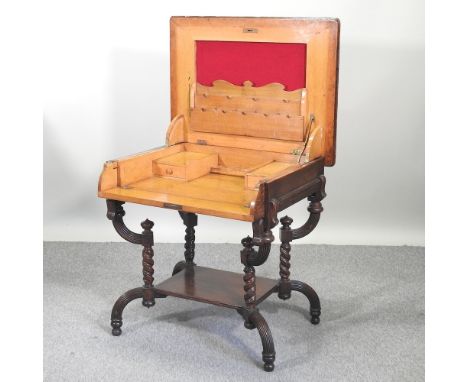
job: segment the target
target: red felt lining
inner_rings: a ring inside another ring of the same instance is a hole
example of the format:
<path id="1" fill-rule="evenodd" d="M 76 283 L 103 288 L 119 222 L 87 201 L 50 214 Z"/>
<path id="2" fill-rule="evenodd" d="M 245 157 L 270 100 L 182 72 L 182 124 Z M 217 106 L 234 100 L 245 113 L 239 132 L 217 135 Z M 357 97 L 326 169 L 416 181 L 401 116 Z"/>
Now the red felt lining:
<path id="1" fill-rule="evenodd" d="M 285 89 L 290 91 L 305 87 L 306 81 L 306 44 L 298 43 L 238 42 L 218 41 L 196 41 L 196 62 L 197 82 L 210 87 L 214 81 L 220 79 L 228 81 L 236 85 L 242 85 L 244 81 L 248 80 L 252 81 L 254 86 L 261 86 L 275 82 L 285 85 Z"/>

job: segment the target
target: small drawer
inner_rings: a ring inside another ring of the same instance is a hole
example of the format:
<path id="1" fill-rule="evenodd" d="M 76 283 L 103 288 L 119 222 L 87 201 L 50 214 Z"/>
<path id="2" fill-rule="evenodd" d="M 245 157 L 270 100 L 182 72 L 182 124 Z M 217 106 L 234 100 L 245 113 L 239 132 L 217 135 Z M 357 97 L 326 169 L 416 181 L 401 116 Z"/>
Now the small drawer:
<path id="1" fill-rule="evenodd" d="M 182 179 L 188 181 L 198 178 L 209 173 L 212 167 L 218 166 L 218 154 L 214 153 L 181 152 L 169 156 L 154 160 L 153 163 L 153 174 L 163 177 Z"/>

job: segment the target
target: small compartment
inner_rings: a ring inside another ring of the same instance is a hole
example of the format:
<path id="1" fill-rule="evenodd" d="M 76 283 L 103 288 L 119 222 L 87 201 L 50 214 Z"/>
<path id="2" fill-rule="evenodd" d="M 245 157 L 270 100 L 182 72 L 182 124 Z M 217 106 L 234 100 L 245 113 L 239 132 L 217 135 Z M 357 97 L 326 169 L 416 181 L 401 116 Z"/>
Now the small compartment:
<path id="1" fill-rule="evenodd" d="M 153 160 L 153 174 L 158 176 L 182 179 L 188 181 L 198 178 L 209 173 L 212 167 L 218 166 L 218 154 L 214 153 L 204 153 L 184 151 L 161 158 Z"/>
<path id="2" fill-rule="evenodd" d="M 272 162 L 260 167 L 245 175 L 245 189 L 257 189 L 259 182 L 266 179 L 280 174 L 284 171 L 290 168 L 298 167 L 298 165 L 290 163 L 276 161 L 272 161 Z"/>

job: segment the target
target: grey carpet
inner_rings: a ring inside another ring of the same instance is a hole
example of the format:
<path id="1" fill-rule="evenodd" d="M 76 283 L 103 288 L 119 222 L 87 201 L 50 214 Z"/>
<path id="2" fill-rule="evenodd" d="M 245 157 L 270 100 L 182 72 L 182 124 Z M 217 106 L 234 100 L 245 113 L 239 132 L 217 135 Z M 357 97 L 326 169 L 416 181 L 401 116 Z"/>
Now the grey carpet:
<path id="1" fill-rule="evenodd" d="M 277 355 L 273 374 L 262 371 L 260 339 L 256 330 L 245 330 L 241 317 L 232 310 L 175 298 L 158 299 L 151 309 L 144 308 L 138 300 L 130 303 L 124 312 L 123 334 L 114 338 L 110 333 L 110 311 L 115 299 L 123 292 L 141 284 L 141 250 L 136 246 L 124 243 L 86 243 L 48 242 L 44 245 L 44 381 L 55 381 L 244 381 L 424 381 L 424 248 L 412 247 L 321 246 L 293 245 L 291 270 L 293 278 L 308 282 L 319 294 L 322 304 L 321 324 L 312 326 L 308 319 L 308 305 L 305 297 L 295 292 L 289 301 L 281 301 L 274 295 L 261 304 L 260 308 L 273 333 Z M 240 245 L 198 244 L 196 259 L 197 264 L 241 272 L 239 253 Z M 155 280 L 160 281 L 170 275 L 173 265 L 183 257 L 183 246 L 179 244 L 158 244 L 155 248 Z M 275 246 L 266 264 L 257 268 L 257 275 L 277 277 L 279 250 Z"/>

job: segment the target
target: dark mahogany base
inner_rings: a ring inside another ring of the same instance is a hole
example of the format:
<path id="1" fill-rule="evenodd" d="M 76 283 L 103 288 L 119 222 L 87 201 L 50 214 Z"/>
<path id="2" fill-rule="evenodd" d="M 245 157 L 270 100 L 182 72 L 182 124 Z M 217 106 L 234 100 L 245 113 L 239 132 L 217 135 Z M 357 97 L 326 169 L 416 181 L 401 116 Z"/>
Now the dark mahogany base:
<path id="1" fill-rule="evenodd" d="M 123 222 L 124 212 L 121 201 L 107 200 L 108 211 L 107 216 L 112 222 L 119 235 L 129 242 L 143 246 L 142 258 L 144 286 L 126 291 L 115 303 L 111 315 L 112 335 L 119 336 L 122 332 L 122 314 L 127 304 L 136 299 L 142 298 L 142 304 L 148 308 L 155 305 L 156 299 L 170 296 L 187 299 L 234 309 L 242 316 L 245 328 L 252 330 L 257 328 L 263 347 L 262 356 L 265 371 L 273 371 L 276 354 L 272 334 L 266 321 L 258 309 L 258 305 L 275 292 L 280 299 L 286 300 L 290 298 L 292 291 L 300 292 L 309 300 L 310 322 L 315 325 L 319 324 L 321 310 L 319 298 L 313 288 L 303 282 L 290 279 L 291 242 L 307 235 L 317 226 L 322 208 L 321 201 L 325 195 L 325 178 L 321 174 L 298 194 L 291 195 L 288 203 L 298 201 L 303 192 L 310 192 L 308 210 L 310 214 L 308 220 L 298 228 L 290 228 L 294 220 L 287 216 L 281 218 L 280 238 L 281 242 L 280 255 L 279 280 L 275 280 L 256 276 L 255 267 L 262 265 L 268 258 L 274 238 L 271 230 L 278 222 L 275 212 L 285 204 L 285 198 L 271 200 L 270 212 L 266 218 L 253 222 L 253 237 L 248 236 L 242 240 L 243 248 L 240 253 L 241 262 L 244 266 L 244 274 L 236 273 L 198 266 L 194 263 L 195 247 L 195 227 L 197 223 L 197 216 L 193 213 L 178 211 L 186 227 L 184 261 L 179 261 L 173 268 L 172 277 L 154 286 L 153 234 L 152 229 L 154 222 L 145 220 L 141 225 L 144 230 L 141 234 L 130 231 Z"/>
<path id="2" fill-rule="evenodd" d="M 249 329 L 257 329 L 263 346 L 262 357 L 265 371 L 274 371 L 275 352 L 272 335 L 267 323 L 261 313 L 256 309 L 250 311 L 245 307 L 243 289 L 243 275 L 241 274 L 187 264 L 182 261 L 176 264 L 172 277 L 151 288 L 151 292 L 154 299 L 170 296 L 193 300 L 234 309 L 243 317 L 245 327 Z M 143 298 L 145 291 L 145 287 L 139 287 L 126 292 L 116 301 L 112 310 L 111 318 L 112 334 L 118 337 L 122 332 L 122 313 L 127 304 L 136 299 Z M 297 291 L 303 294 L 308 298 L 310 306 L 311 321 L 314 325 L 319 323 L 320 309 L 319 299 L 315 291 L 305 283 L 291 279 L 290 286 L 292 290 Z M 256 276 L 256 301 L 258 305 L 271 295 L 279 291 L 280 281 Z"/>

